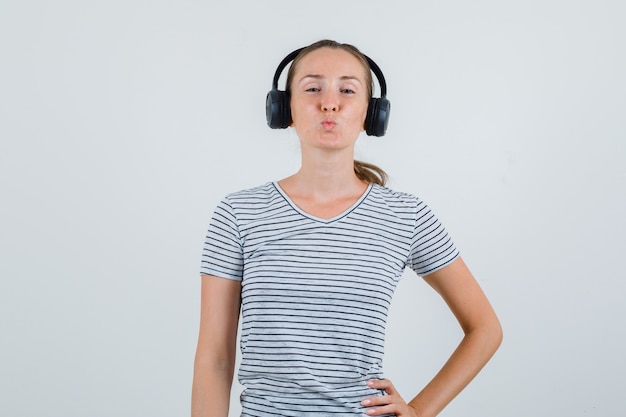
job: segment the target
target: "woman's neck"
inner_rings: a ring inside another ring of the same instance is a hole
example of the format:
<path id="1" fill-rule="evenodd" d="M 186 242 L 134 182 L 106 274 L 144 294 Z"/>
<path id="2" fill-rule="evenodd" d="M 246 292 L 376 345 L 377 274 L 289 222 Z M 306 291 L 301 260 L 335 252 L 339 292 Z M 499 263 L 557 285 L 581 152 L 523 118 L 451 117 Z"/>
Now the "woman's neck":
<path id="1" fill-rule="evenodd" d="M 354 171 L 354 164 L 353 153 L 334 153 L 323 158 L 317 157 L 307 157 L 303 154 L 301 168 L 297 173 L 278 182 L 289 196 L 311 198 L 319 201 L 348 198 L 359 196 L 364 192 L 368 185 L 357 177 Z"/>

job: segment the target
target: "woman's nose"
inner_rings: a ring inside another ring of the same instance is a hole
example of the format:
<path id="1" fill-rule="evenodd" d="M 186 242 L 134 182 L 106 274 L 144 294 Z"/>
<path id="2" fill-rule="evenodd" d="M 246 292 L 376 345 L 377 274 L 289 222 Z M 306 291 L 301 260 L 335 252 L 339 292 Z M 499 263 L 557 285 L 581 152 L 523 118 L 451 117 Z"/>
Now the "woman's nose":
<path id="1" fill-rule="evenodd" d="M 321 105 L 321 111 L 326 112 L 330 111 L 335 112 L 339 110 L 338 101 L 336 95 L 331 94 L 327 94 L 322 98 Z"/>

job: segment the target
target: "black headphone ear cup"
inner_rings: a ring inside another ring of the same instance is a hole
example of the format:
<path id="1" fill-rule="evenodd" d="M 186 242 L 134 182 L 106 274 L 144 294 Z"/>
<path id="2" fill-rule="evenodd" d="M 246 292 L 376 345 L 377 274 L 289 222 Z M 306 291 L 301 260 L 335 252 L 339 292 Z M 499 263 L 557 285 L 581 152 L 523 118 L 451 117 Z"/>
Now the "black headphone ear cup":
<path id="1" fill-rule="evenodd" d="M 379 98 L 370 98 L 367 113 L 365 126 L 366 134 L 370 136 L 375 136 L 379 137 L 385 135 L 389 121 L 390 107 L 390 102 L 384 96 Z"/>
<path id="2" fill-rule="evenodd" d="M 275 129 L 280 129 L 287 128 L 291 123 L 290 100 L 289 93 L 275 89 L 273 89 L 268 92 L 266 99 L 266 119 L 269 127 Z"/>

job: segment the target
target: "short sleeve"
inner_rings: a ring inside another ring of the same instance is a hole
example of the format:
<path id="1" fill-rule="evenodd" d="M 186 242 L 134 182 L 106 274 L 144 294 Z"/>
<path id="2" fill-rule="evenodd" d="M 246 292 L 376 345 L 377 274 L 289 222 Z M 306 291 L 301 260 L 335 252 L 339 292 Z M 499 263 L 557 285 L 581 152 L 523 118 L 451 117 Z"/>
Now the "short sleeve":
<path id="1" fill-rule="evenodd" d="M 243 266 L 242 245 L 236 218 L 232 207 L 226 198 L 217 205 L 210 222 L 203 246 L 200 273 L 210 275 L 241 281 L 243 274 Z"/>
<path id="2" fill-rule="evenodd" d="M 416 216 L 410 250 L 408 266 L 421 276 L 427 275 L 447 265 L 453 261 L 459 256 L 459 252 L 446 230 L 437 217 L 424 202 L 418 201 Z"/>

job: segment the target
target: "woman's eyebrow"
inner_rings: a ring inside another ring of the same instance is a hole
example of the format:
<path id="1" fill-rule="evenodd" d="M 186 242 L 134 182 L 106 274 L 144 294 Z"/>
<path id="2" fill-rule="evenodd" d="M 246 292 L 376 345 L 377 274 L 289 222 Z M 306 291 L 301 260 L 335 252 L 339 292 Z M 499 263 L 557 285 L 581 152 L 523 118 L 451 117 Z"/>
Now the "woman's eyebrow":
<path id="1" fill-rule="evenodd" d="M 299 82 L 300 82 L 308 78 L 317 79 L 321 79 L 325 78 L 321 75 L 317 74 L 308 74 L 310 75 L 306 75 L 300 78 Z"/>
<path id="2" fill-rule="evenodd" d="M 300 82 L 308 78 L 317 79 L 322 79 L 326 78 L 325 76 L 318 74 L 310 74 L 302 77 L 299 81 Z M 355 76 L 345 75 L 338 78 L 343 81 L 348 80 L 356 81 L 360 83 L 361 83 L 361 80 L 357 77 Z"/>
<path id="3" fill-rule="evenodd" d="M 340 78 L 341 80 L 345 80 L 358 81 L 356 82 L 361 83 L 361 81 L 358 77 L 354 76 L 341 76 Z"/>

